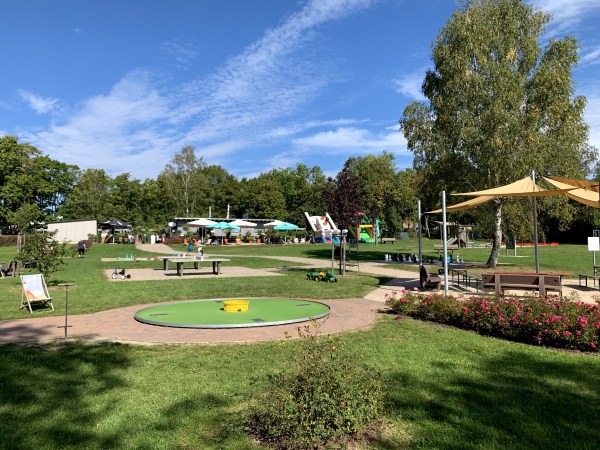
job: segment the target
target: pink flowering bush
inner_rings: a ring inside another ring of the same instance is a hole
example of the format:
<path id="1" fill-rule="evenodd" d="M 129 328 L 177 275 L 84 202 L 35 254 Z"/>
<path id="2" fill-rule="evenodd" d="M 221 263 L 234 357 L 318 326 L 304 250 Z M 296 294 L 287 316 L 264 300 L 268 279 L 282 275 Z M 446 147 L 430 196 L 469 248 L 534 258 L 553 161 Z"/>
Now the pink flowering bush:
<path id="1" fill-rule="evenodd" d="M 386 294 L 386 305 L 399 314 L 425 320 L 429 320 L 476 331 L 483 334 L 505 338 L 521 342 L 554 347 L 576 349 L 596 352 L 600 351 L 600 308 L 598 303 L 592 304 L 549 296 L 545 297 L 530 295 L 523 297 L 477 295 L 463 298 L 447 297 L 443 294 L 430 294 L 426 295 L 414 294 L 402 291 Z"/>

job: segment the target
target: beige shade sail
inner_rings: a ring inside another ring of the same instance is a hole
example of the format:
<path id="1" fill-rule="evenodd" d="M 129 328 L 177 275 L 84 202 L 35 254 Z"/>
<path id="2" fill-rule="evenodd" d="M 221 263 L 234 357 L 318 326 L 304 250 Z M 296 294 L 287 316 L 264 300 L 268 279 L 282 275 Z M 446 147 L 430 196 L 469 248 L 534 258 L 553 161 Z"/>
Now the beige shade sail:
<path id="1" fill-rule="evenodd" d="M 447 206 L 446 209 L 447 212 L 454 212 L 461 211 L 473 208 L 479 206 L 492 200 L 495 197 L 486 196 L 481 197 L 477 197 L 473 199 L 450 206 Z M 426 214 L 433 214 L 440 213 L 443 211 L 441 208 L 433 211 L 426 212 Z"/>
<path id="2" fill-rule="evenodd" d="M 568 197 L 579 202 L 591 207 L 599 208 L 599 193 L 593 190 L 594 186 L 589 186 L 587 189 L 583 188 L 577 188 L 564 192 Z M 563 189 L 574 186 L 564 182 L 558 181 L 559 177 L 544 177 L 546 181 L 547 181 L 559 189 Z M 595 181 L 595 186 L 596 190 L 598 185 Z M 579 180 L 571 180 L 575 182 Z M 562 180 L 568 180 L 563 178 L 562 178 Z"/>
<path id="3" fill-rule="evenodd" d="M 588 180 L 580 180 L 568 178 L 558 177 L 553 176 L 545 178 L 547 181 L 553 184 L 551 180 L 561 183 L 565 185 L 575 186 L 576 187 L 594 191 L 599 193 L 599 185 L 598 181 Z"/>
<path id="4" fill-rule="evenodd" d="M 534 197 L 543 196 L 550 196 L 562 194 L 574 188 L 572 187 L 565 189 L 547 190 L 535 184 L 529 176 L 525 177 L 525 178 L 509 184 L 495 188 L 479 191 L 463 193 L 454 193 L 450 195 L 478 196 L 503 197 L 513 197 L 530 196 Z"/>

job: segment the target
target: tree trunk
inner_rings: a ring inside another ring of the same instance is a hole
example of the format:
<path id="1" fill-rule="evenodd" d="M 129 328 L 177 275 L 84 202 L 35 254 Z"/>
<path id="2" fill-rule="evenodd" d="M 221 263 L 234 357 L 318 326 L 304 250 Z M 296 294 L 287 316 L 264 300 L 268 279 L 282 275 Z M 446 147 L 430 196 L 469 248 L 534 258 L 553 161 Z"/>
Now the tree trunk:
<path id="1" fill-rule="evenodd" d="M 485 266 L 488 268 L 492 268 L 496 267 L 498 261 L 500 250 L 502 238 L 502 231 L 501 227 L 502 217 L 502 204 L 500 199 L 496 199 L 492 201 L 494 209 L 494 235 L 491 253 L 487 262 Z"/>

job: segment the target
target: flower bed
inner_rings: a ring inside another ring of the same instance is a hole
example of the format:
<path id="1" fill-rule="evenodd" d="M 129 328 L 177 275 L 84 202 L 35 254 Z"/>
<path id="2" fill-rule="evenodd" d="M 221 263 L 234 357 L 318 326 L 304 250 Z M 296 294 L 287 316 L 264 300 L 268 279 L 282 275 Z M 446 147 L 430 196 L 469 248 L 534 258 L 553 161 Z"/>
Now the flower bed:
<path id="1" fill-rule="evenodd" d="M 596 352 L 600 352 L 600 308 L 598 302 L 591 304 L 553 296 L 544 297 L 529 295 L 524 297 L 506 296 L 474 296 L 459 298 L 438 294 L 422 295 L 401 291 L 386 295 L 386 304 L 397 313 L 424 320 L 429 320 L 476 331 L 482 334 L 500 337 L 531 344 Z"/>

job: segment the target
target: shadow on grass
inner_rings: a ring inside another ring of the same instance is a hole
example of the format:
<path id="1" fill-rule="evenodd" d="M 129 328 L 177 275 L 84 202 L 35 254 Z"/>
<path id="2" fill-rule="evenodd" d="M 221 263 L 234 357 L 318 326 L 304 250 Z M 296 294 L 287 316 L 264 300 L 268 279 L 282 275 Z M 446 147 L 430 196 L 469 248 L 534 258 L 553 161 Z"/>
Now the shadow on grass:
<path id="1" fill-rule="evenodd" d="M 0 347 L 0 433 L 3 437 L 0 447 L 13 449 L 83 447 L 113 448 L 119 445 L 122 438 L 118 429 L 111 435 L 99 435 L 95 430 L 95 425 L 100 417 L 110 413 L 110 406 L 98 409 L 93 400 L 95 396 L 124 386 L 124 381 L 114 370 L 129 364 L 127 355 L 119 345 L 90 346 L 68 343 L 63 345 L 49 345 L 24 347 L 11 345 Z"/>
<path id="2" fill-rule="evenodd" d="M 391 390 L 391 407 L 407 421 L 418 423 L 421 427 L 415 438 L 417 447 L 454 449 L 473 448 L 561 448 L 596 449 L 600 440 L 600 377 L 596 371 L 580 363 L 576 354 L 573 361 L 549 361 L 539 356 L 517 351 L 506 351 L 501 358 L 477 358 L 477 366 L 466 375 L 464 371 L 456 370 L 456 362 L 451 358 L 433 363 L 435 372 L 443 373 L 440 379 L 413 378 L 408 372 L 392 374 L 392 384 L 400 388 Z"/>

